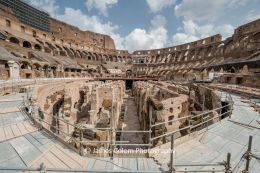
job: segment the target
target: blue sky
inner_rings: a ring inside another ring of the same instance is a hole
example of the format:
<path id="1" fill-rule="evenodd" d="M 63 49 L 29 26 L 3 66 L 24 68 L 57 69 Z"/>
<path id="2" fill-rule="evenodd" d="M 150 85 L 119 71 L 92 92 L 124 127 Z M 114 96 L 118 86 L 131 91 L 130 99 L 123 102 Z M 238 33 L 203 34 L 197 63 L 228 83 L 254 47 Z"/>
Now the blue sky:
<path id="1" fill-rule="evenodd" d="M 231 36 L 234 29 L 238 26 L 260 18 L 260 0 L 24 0 L 27 2 L 50 13 L 53 17 L 78 27 L 83 30 L 87 30 L 110 35 L 115 41 L 117 49 L 126 49 L 130 51 L 145 49 L 150 49 L 167 47 L 193 41 L 205 37 L 219 33 L 225 38 Z"/>

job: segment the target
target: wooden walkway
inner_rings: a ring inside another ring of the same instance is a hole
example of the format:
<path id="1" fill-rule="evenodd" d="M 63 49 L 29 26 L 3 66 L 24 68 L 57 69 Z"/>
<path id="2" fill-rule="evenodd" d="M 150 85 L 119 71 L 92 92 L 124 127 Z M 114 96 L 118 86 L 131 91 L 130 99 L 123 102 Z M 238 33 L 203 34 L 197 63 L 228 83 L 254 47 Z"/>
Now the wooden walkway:
<path id="1" fill-rule="evenodd" d="M 141 171 L 160 172 L 159 167 L 152 158 L 114 158 L 112 161 L 109 157 L 103 158 L 81 156 L 76 152 L 60 142 L 52 135 L 44 131 L 40 130 L 33 126 L 28 117 L 21 112 L 14 111 L 0 114 L 0 173 L 29 172 L 31 171 L 11 171 L 1 170 L 2 167 L 11 168 L 15 167 L 26 168 L 39 168 L 42 163 L 47 168 L 53 168 L 62 169 L 71 172 L 70 170 L 73 169 L 96 170 L 96 172 L 105 171 L 111 172 L 115 171 L 120 172 L 132 171 L 136 172 Z M 13 108 L 17 108 L 21 105 L 21 101 L 14 101 L 11 107 Z M 13 99 L 21 99 L 21 94 L 18 96 L 9 96 Z M 6 99 L 5 96 L 2 100 Z M 64 172 L 63 170 L 58 172 Z M 86 170 L 81 172 L 87 172 Z"/>

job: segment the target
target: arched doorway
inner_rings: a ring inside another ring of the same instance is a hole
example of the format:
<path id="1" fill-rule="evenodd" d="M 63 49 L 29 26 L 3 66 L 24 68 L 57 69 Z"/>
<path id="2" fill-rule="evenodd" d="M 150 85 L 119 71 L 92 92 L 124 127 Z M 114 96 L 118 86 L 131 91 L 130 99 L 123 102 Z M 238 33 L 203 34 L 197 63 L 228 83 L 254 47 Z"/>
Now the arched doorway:
<path id="1" fill-rule="evenodd" d="M 19 44 L 19 40 L 17 38 L 13 37 L 12 36 L 9 40 L 10 42 L 15 44 Z"/>
<path id="2" fill-rule="evenodd" d="M 132 75 L 132 70 L 127 70 L 126 73 L 126 77 L 131 77 Z"/>
<path id="3" fill-rule="evenodd" d="M 32 47 L 30 42 L 26 41 L 23 42 L 23 47 L 27 48 L 31 48 Z"/>
<path id="4" fill-rule="evenodd" d="M 230 73 L 235 73 L 236 71 L 236 70 L 233 66 L 230 71 Z"/>
<path id="5" fill-rule="evenodd" d="M 34 46 L 35 50 L 41 51 L 42 49 L 42 48 L 39 44 L 35 44 Z"/>

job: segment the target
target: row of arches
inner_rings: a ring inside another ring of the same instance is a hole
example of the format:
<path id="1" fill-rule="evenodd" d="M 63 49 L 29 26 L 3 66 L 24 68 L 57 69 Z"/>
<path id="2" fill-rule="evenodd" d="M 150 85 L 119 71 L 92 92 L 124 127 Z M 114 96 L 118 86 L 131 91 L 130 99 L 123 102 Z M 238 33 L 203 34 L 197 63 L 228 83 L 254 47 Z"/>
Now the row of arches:
<path id="1" fill-rule="evenodd" d="M 141 63 L 152 64 L 169 63 L 182 62 L 193 61 L 195 60 L 202 59 L 214 56 L 217 56 L 216 52 L 215 54 L 216 46 L 217 45 L 211 45 L 211 46 L 195 49 L 188 50 L 182 51 L 176 51 L 166 54 L 157 55 L 147 56 L 137 57 L 133 58 L 133 63 L 138 63 L 143 64 Z"/>
<path id="2" fill-rule="evenodd" d="M 83 50 L 75 50 L 75 49 L 64 46 L 61 46 L 56 44 L 52 44 L 48 42 L 37 41 L 39 42 L 39 44 L 37 43 L 33 44 L 28 41 L 24 40 L 19 40 L 19 39 L 15 37 L 11 37 L 8 39 L 11 43 L 19 45 L 25 48 L 30 48 L 35 50 L 42 51 L 46 53 L 50 53 L 54 55 L 67 56 L 68 56 L 74 59 L 74 58 L 83 59 L 89 61 L 95 61 L 114 62 L 129 62 L 131 58 L 130 57 L 114 55 L 105 54 L 93 52 L 91 52 Z"/>
<path id="3" fill-rule="evenodd" d="M 178 50 L 165 54 L 157 54 L 145 56 L 143 55 L 136 55 L 133 59 L 133 63 L 141 64 L 143 63 L 148 64 L 173 63 L 193 61 L 214 57 L 229 56 L 235 55 L 235 53 L 237 57 L 238 52 L 240 52 L 245 51 L 243 52 L 249 51 L 257 47 L 260 41 L 260 32 L 254 32 L 256 33 L 251 33 L 239 36 L 240 37 L 234 38 L 229 38 L 222 42 L 216 43 L 210 44 L 212 45 L 207 45 L 200 47 L 194 48 L 187 50 L 178 51 Z"/>
<path id="4" fill-rule="evenodd" d="M 21 43 L 22 47 L 27 48 L 32 48 L 32 47 L 36 50 L 41 51 L 42 50 L 42 46 L 41 46 L 38 44 L 37 43 L 33 45 L 28 41 L 24 40 L 26 41 L 21 41 L 20 43 L 20 40 L 14 37 L 10 37 L 9 40 L 9 42 L 20 45 Z"/>

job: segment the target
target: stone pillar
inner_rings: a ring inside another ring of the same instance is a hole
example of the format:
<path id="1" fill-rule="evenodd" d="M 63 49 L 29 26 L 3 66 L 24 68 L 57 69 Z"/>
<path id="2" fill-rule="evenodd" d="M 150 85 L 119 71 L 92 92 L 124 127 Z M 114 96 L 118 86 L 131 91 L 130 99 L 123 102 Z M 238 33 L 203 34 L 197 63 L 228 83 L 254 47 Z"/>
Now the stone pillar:
<path id="1" fill-rule="evenodd" d="M 19 67 L 18 63 L 17 63 L 14 61 L 8 61 L 9 71 L 10 77 L 9 75 L 10 79 L 19 79 L 20 77 L 20 73 L 19 69 L 20 71 Z"/>
<path id="2" fill-rule="evenodd" d="M 96 123 L 96 118 L 97 118 L 95 114 L 95 111 L 93 110 L 88 111 L 89 114 L 89 119 L 90 117 L 89 122 L 92 124 L 90 125 L 95 125 Z"/>

